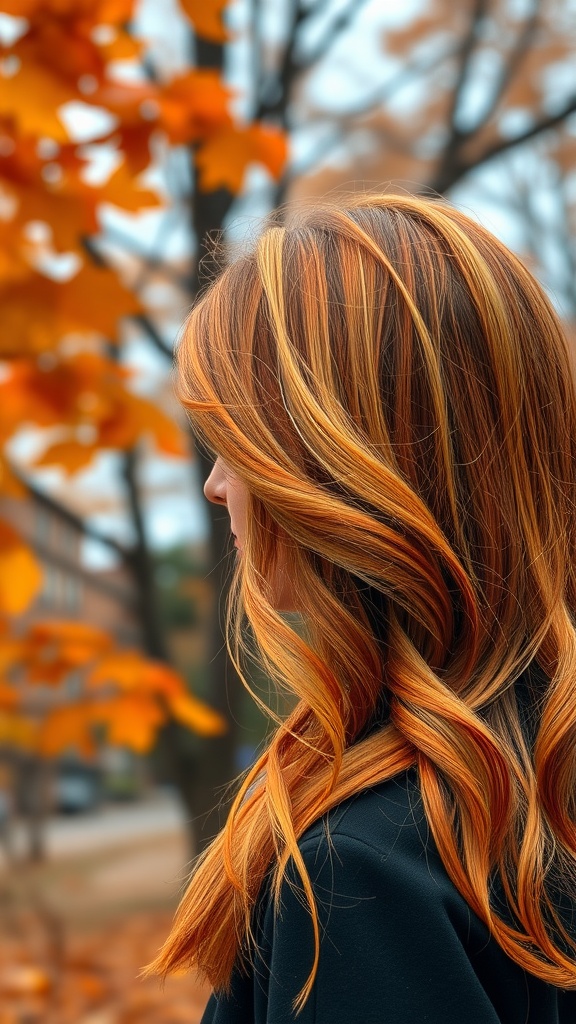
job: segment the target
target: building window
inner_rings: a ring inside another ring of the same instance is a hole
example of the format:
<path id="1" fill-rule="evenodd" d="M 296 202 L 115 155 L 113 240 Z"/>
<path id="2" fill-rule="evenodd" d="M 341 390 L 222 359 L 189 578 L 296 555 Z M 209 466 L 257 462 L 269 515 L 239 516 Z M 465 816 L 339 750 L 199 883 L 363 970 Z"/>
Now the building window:
<path id="1" fill-rule="evenodd" d="M 50 512 L 45 508 L 41 506 L 36 508 L 35 519 L 35 539 L 38 544 L 45 546 L 49 543 L 51 530 L 51 517 Z"/>
<path id="2" fill-rule="evenodd" d="M 53 565 L 49 564 L 43 566 L 43 584 L 41 594 L 41 599 L 43 603 L 49 607 L 56 607 L 59 603 L 60 579 L 60 572 Z"/>
<path id="3" fill-rule="evenodd" d="M 64 606 L 67 611 L 77 611 L 80 607 L 82 591 L 81 582 L 77 575 L 71 573 L 67 573 L 64 577 Z"/>

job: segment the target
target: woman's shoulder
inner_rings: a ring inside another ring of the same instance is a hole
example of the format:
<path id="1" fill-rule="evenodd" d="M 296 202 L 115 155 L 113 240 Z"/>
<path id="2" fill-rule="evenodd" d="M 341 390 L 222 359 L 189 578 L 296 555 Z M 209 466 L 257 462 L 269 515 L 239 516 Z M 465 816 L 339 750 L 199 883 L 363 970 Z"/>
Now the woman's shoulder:
<path id="1" fill-rule="evenodd" d="M 387 862 L 390 867 L 399 861 L 404 864 L 419 865 L 428 876 L 432 866 L 444 874 L 424 811 L 416 771 L 411 768 L 375 786 L 355 793 L 337 805 L 305 831 L 300 838 L 299 847 L 307 863 L 316 856 L 332 855 L 340 849 L 357 848 L 358 855 L 378 861 L 384 871 Z"/>

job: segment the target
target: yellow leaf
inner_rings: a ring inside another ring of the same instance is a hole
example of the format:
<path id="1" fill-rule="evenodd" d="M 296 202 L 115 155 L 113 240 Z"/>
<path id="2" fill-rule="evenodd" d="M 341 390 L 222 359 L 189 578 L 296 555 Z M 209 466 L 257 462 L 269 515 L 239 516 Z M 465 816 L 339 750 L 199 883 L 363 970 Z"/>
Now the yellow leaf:
<path id="1" fill-rule="evenodd" d="M 181 6 L 184 12 L 190 20 L 198 36 L 217 43 L 224 43 L 229 39 L 229 35 L 223 23 L 223 13 L 228 5 L 228 0 L 180 0 Z"/>
<path id="2" fill-rule="evenodd" d="M 193 731 L 203 736 L 212 736 L 221 735 L 226 732 L 228 727 L 224 718 L 218 713 L 205 704 L 189 694 L 186 693 L 169 698 L 168 702 L 171 713 L 178 721 Z"/>
<path id="3" fill-rule="evenodd" d="M 256 162 L 263 163 L 275 178 L 279 177 L 285 164 L 287 153 L 286 137 L 280 130 L 259 124 L 255 124 L 243 128 L 232 126 L 206 139 L 200 144 L 196 159 L 199 172 L 199 184 L 202 191 L 210 191 L 220 188 L 225 188 L 235 194 L 241 191 L 245 172 L 249 164 Z"/>
<path id="4" fill-rule="evenodd" d="M 0 610 L 10 615 L 18 615 L 25 611 L 39 591 L 42 580 L 42 574 L 37 560 L 15 530 L 5 522 L 0 521 Z"/>
<path id="5" fill-rule="evenodd" d="M 12 713 L 4 713 L 0 712 L 0 744 L 29 751 L 35 749 L 38 731 L 38 723 L 25 716 Z"/>

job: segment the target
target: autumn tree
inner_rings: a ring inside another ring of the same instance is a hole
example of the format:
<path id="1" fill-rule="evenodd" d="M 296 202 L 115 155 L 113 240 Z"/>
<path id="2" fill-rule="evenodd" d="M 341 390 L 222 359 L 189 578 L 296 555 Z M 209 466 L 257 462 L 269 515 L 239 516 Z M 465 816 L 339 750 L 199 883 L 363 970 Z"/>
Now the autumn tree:
<path id="1" fill-rule="evenodd" d="M 165 662 L 167 653 L 157 613 L 152 563 L 137 480 L 147 433 L 164 452 L 187 459 L 190 443 L 155 403 L 139 404 L 130 385 L 123 341 L 128 325 L 171 364 L 173 327 L 150 298 L 150 287 L 162 282 L 173 308 L 186 309 L 211 265 L 213 240 L 283 199 L 323 192 L 344 182 L 348 188 L 390 182 L 414 189 L 446 191 L 476 186 L 481 169 L 505 168 L 513 155 L 543 148 L 552 163 L 560 130 L 570 141 L 576 100 L 570 68 L 576 32 L 565 5 L 556 0 L 467 0 L 455 6 L 447 0 L 428 0 L 407 14 L 358 0 L 349 2 L 294 0 L 227 4 L 224 0 L 181 0 L 169 36 L 182 42 L 178 53 L 144 35 L 132 0 L 2 0 L 0 10 L 20 18 L 5 49 L 0 83 L 2 214 L 6 222 L 0 268 L 5 313 L 4 350 L 11 400 L 0 406 L 6 448 L 23 417 L 53 431 L 39 464 L 59 464 L 74 474 L 103 446 L 117 450 L 136 542 L 124 555 L 138 583 L 148 655 Z M 192 814 L 201 813 L 214 802 L 213 789 L 234 774 L 230 736 L 191 749 L 171 722 L 161 732 Z M 222 636 L 215 623 L 212 695 L 214 706 L 223 711 L 228 705 Z M 225 519 L 212 516 L 214 583 L 219 590 L 224 574 Z M 73 133 L 87 110 L 106 111 L 109 121 L 82 146 Z M 158 211 L 152 238 L 106 212 L 113 208 L 135 216 L 144 209 Z M 72 253 L 75 268 L 64 281 L 54 276 L 55 257 Z M 224 72 L 242 55 L 241 90 L 234 90 Z M 172 240 L 184 225 L 185 254 L 174 256 Z M 15 486 L 9 458 L 4 459 L 4 487 Z M 6 535 L 14 557 L 31 557 Z M 95 173 L 107 159 L 111 173 Z"/>
<path id="2" fill-rule="evenodd" d="M 40 757 L 50 757 L 71 746 L 91 754 L 96 726 L 110 741 L 144 752 L 170 720 L 212 737 L 224 731 L 224 718 L 188 694 L 183 680 L 169 666 L 154 599 L 154 584 L 137 483 L 137 465 L 145 440 L 170 457 L 185 458 L 189 445 L 181 427 L 158 404 L 140 396 L 131 385 L 134 372 L 124 361 L 122 323 L 129 319 L 167 353 L 132 280 L 127 282 L 113 248 L 103 244 L 103 208 L 112 207 L 133 213 L 170 202 L 165 187 L 148 187 L 142 176 L 169 163 L 172 149 L 186 147 L 193 152 L 199 189 L 211 193 L 223 182 L 237 192 L 247 163 L 257 159 L 278 174 L 286 154 L 283 135 L 258 121 L 240 125 L 230 111 L 231 93 L 217 68 L 189 67 L 161 78 L 150 60 L 146 43 L 133 32 L 134 0 L 6 0 L 0 5 L 12 37 L 4 46 L 0 84 L 0 178 L 4 227 L 0 257 L 0 287 L 4 316 L 0 351 L 3 361 L 0 402 L 3 495 L 26 497 L 26 478 L 13 465 L 12 443 L 24 423 L 45 430 L 46 446 L 27 471 L 55 465 L 74 475 L 103 450 L 117 451 L 136 537 L 135 548 L 121 552 L 135 578 L 146 654 L 116 650 L 110 636 L 80 623 L 36 622 L 23 634 L 15 631 L 13 618 L 26 609 L 38 590 L 41 572 L 32 552 L 9 523 L 0 523 L 1 660 L 4 671 L 1 693 L 3 745 L 26 747 Z M 222 39 L 221 5 L 184 2 L 181 14 L 193 18 L 197 36 Z M 106 128 L 81 144 L 81 121 L 92 108 L 107 115 Z M 59 694 L 70 671 L 84 669 L 82 694 L 73 702 Z M 97 185 L 91 178 L 91 170 L 112 156 L 113 170 Z M 37 686 L 52 686 L 54 694 L 43 703 Z"/>

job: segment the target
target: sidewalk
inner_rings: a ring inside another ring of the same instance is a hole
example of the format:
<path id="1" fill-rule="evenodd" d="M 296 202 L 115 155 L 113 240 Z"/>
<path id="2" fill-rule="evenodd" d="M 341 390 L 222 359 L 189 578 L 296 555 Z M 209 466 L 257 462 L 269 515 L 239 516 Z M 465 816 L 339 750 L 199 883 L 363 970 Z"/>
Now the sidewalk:
<path id="1" fill-rule="evenodd" d="M 168 790 L 157 789 L 137 802 L 122 804 L 106 804 L 94 811 L 73 816 L 54 816 L 46 823 L 46 850 L 48 859 L 102 850 L 131 843 L 135 840 L 172 835 L 183 830 L 185 825 L 180 804 L 175 796 Z M 17 822 L 13 836 L 14 848 L 19 854 L 25 847 L 25 826 Z M 5 852 L 0 848 L 0 870 L 6 866 Z"/>
<path id="2" fill-rule="evenodd" d="M 0 863 L 0 885 L 17 904 L 23 906 L 38 899 L 50 910 L 67 920 L 89 926 L 130 911 L 155 909 L 172 910 L 175 906 L 188 873 L 189 851 L 187 833 L 179 804 L 169 792 L 157 791 L 135 804 L 104 806 L 95 812 L 71 818 L 55 817 L 46 825 L 47 857 L 41 864 L 17 863 L 8 867 L 5 856 Z M 18 828 L 14 844 L 23 849 L 24 831 Z"/>
<path id="3" fill-rule="evenodd" d="M 199 1024 L 209 990 L 191 973 L 169 979 L 163 991 L 157 979 L 141 980 L 138 970 L 153 957 L 169 931 L 172 917 L 188 873 L 188 839 L 179 807 L 170 793 L 158 792 L 137 804 L 107 806 L 92 814 L 71 818 L 54 818 L 47 827 L 49 854 L 44 863 L 32 865 L 21 864 L 0 872 L 0 1020 L 19 1021 L 42 1024 Z"/>

